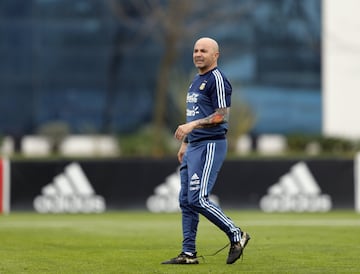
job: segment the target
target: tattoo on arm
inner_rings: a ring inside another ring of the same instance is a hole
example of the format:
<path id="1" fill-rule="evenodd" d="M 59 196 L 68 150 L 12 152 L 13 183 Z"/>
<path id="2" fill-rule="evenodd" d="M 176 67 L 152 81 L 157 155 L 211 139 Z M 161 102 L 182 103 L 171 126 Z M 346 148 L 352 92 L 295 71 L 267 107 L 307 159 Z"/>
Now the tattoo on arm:
<path id="1" fill-rule="evenodd" d="M 228 109 L 226 108 L 220 108 L 222 109 L 217 109 L 214 113 L 202 119 L 198 120 L 198 123 L 196 127 L 199 128 L 212 127 L 225 122 L 227 121 L 228 113 Z"/>

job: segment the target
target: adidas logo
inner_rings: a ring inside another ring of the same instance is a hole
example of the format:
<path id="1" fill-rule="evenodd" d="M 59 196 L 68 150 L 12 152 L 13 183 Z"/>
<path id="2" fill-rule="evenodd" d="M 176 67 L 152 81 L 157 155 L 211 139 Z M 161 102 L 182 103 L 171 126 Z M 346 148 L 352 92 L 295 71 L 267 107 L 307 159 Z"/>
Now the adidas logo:
<path id="1" fill-rule="evenodd" d="M 146 201 L 146 205 L 149 211 L 158 213 L 161 212 L 176 212 L 180 211 L 179 202 L 180 182 L 180 178 L 179 169 L 173 173 L 166 177 L 165 182 L 157 186 L 154 190 L 154 195 L 150 196 Z"/>
<path id="2" fill-rule="evenodd" d="M 41 193 L 43 194 L 34 198 L 33 205 L 36 211 L 40 213 L 99 213 L 104 212 L 106 207 L 104 197 L 96 195 L 87 177 L 78 163 L 72 163 L 65 167 L 64 172 L 54 177 L 53 182 L 43 187 Z"/>
<path id="3" fill-rule="evenodd" d="M 177 171 L 173 173 L 166 177 L 165 182 L 157 186 L 154 190 L 154 195 L 152 195 L 147 199 L 146 204 L 148 210 L 155 213 L 166 212 L 176 212 L 180 211 L 179 202 L 179 195 L 181 186 L 180 185 L 180 174 L 178 169 Z M 200 179 L 196 173 L 191 177 L 190 185 L 200 185 Z M 219 205 L 219 199 L 216 195 L 211 195 L 210 198 L 215 204 Z"/>
<path id="4" fill-rule="evenodd" d="M 194 173 L 191 178 L 190 183 L 190 185 L 200 185 L 200 179 L 196 173 Z"/>
<path id="5" fill-rule="evenodd" d="M 290 211 L 301 212 L 307 211 L 312 212 L 325 212 L 331 210 L 332 206 L 331 196 L 325 194 L 321 194 L 321 189 L 307 166 L 304 162 L 300 162 L 291 167 L 289 172 L 281 177 L 277 183 L 269 187 L 267 194 L 260 199 L 260 208 L 266 212 L 286 212 Z"/>
<path id="6" fill-rule="evenodd" d="M 190 182 L 190 186 L 189 190 L 191 191 L 195 191 L 200 189 L 200 179 L 196 173 L 194 173 L 191 178 Z"/>

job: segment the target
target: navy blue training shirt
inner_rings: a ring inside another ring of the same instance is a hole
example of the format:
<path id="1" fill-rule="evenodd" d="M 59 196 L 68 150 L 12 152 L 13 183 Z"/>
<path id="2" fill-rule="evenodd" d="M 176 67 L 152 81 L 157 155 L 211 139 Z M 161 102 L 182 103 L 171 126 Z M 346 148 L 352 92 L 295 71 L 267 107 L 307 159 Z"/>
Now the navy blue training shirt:
<path id="1" fill-rule="evenodd" d="M 215 112 L 216 109 L 230 107 L 231 103 L 231 98 L 232 88 L 230 83 L 224 75 L 218 68 L 214 68 L 214 69 L 202 75 L 196 75 L 189 89 L 187 96 L 187 108 L 186 112 L 187 122 L 189 122 L 207 117 Z M 189 143 L 201 140 L 211 139 L 224 138 L 228 128 L 227 122 L 208 128 L 195 129 L 190 133 L 188 135 L 188 139 Z"/>

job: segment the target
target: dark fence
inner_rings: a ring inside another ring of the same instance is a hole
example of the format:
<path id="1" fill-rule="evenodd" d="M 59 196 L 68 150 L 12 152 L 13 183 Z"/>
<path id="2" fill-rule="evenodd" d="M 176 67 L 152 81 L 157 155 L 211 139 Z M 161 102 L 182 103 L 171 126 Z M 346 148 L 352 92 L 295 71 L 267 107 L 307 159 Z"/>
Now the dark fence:
<path id="1" fill-rule="evenodd" d="M 140 209 L 146 209 L 149 197 L 153 197 L 167 209 L 172 207 L 165 202 L 177 203 L 178 177 L 177 171 L 178 163 L 173 159 L 115 159 L 113 160 L 87 160 L 74 162 L 59 160 L 15 160 L 10 162 L 11 169 L 10 174 L 10 206 L 12 211 L 21 210 L 36 210 L 40 212 L 101 212 L 105 210 Z M 338 208 L 354 208 L 354 168 L 353 160 L 311 160 L 303 161 L 299 159 L 283 160 L 227 160 L 224 164 L 213 192 L 218 197 L 222 207 L 237 209 L 250 208 L 259 209 L 263 202 L 262 209 L 270 211 L 325 211 Z"/>

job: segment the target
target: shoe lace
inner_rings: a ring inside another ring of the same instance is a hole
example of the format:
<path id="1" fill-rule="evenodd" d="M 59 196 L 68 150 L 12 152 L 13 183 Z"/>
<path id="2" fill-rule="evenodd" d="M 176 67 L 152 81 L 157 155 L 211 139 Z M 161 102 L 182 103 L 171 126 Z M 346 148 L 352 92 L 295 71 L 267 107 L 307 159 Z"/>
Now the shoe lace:
<path id="1" fill-rule="evenodd" d="M 215 256 L 230 245 L 230 243 L 226 244 L 226 245 L 215 252 L 211 254 L 201 255 L 198 256 L 198 258 L 202 258 L 205 263 L 205 257 L 208 257 Z"/>
<path id="2" fill-rule="evenodd" d="M 201 255 L 197 256 L 197 257 L 202 259 L 205 263 L 205 257 L 208 257 L 215 256 L 226 248 L 231 244 L 229 243 L 227 244 L 226 245 L 215 252 L 211 254 L 203 255 Z M 242 261 L 244 257 L 244 253 L 242 251 L 241 257 L 241 261 Z M 231 245 L 230 247 L 231 251 L 235 246 L 233 245 Z"/>

